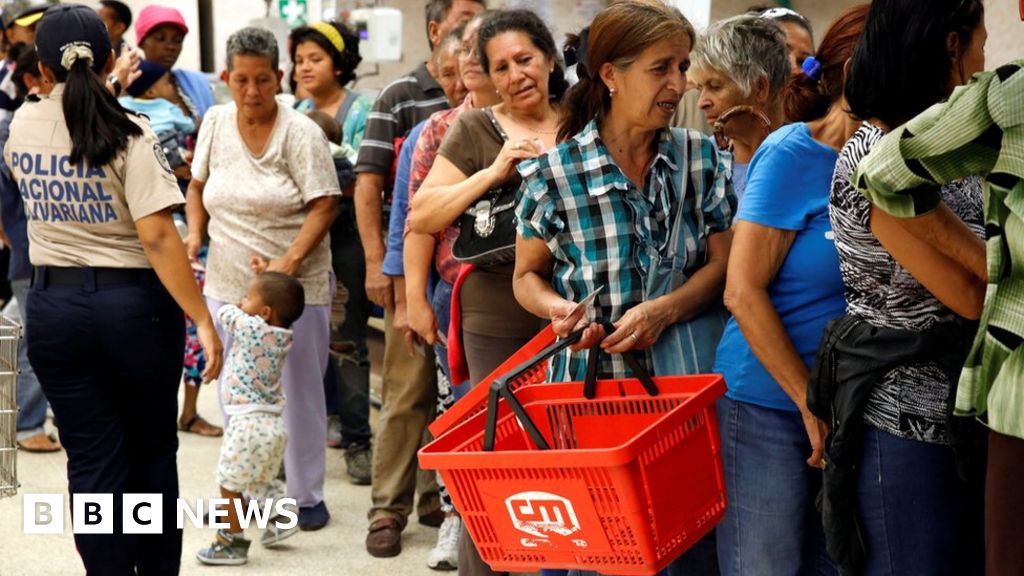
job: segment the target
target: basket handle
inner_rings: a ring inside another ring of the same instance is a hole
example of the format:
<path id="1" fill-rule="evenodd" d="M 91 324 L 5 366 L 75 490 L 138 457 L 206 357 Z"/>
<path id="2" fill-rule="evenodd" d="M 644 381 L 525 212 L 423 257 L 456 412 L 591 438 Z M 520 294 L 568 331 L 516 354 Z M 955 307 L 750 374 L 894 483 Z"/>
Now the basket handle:
<path id="1" fill-rule="evenodd" d="M 484 443 L 484 451 L 493 451 L 497 418 L 499 397 L 506 400 L 538 448 L 543 450 L 549 447 L 539 430 L 526 413 L 522 406 L 514 396 L 509 388 L 509 384 L 524 373 L 568 347 L 578 342 L 582 337 L 585 329 L 581 329 L 570 334 L 565 338 L 557 340 L 489 385 Z"/>
<path id="2" fill-rule="evenodd" d="M 593 399 L 596 395 L 596 382 L 600 356 L 603 351 L 600 346 L 600 340 L 590 348 L 584 385 L 584 398 Z M 626 364 L 650 396 L 655 396 L 659 395 L 659 389 L 648 372 L 631 352 L 624 352 L 622 356 Z M 606 334 L 610 334 L 617 329 L 611 322 L 605 321 L 601 323 Z"/>
<path id="3" fill-rule="evenodd" d="M 495 439 L 499 400 L 504 399 L 508 404 L 524 429 L 539 450 L 547 450 L 551 448 L 542 434 L 508 386 L 510 382 L 532 367 L 580 340 L 584 330 L 579 330 L 549 346 L 505 375 L 491 383 L 489 387 L 483 451 L 493 451 Z M 584 398 L 595 399 L 597 375 L 600 355 L 603 351 L 598 340 L 590 349 L 584 383 Z M 657 396 L 660 391 L 648 372 L 640 363 L 633 354 L 628 352 L 623 355 L 625 362 L 650 396 Z M 617 329 L 608 321 L 601 324 L 608 335 Z"/>

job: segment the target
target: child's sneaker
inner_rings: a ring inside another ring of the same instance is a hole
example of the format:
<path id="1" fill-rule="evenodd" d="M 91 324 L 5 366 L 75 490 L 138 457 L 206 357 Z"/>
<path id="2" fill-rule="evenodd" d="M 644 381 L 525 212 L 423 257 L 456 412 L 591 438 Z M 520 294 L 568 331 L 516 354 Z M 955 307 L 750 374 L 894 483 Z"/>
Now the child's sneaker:
<path id="1" fill-rule="evenodd" d="M 222 529 L 217 531 L 215 540 L 210 547 L 200 550 L 197 554 L 197 558 L 201 563 L 209 565 L 241 565 L 247 563 L 247 555 L 251 542 L 240 533 L 232 534 Z"/>
<path id="2" fill-rule="evenodd" d="M 283 529 L 279 528 L 277 524 L 278 520 L 285 524 L 285 517 L 277 515 L 269 520 L 267 527 L 262 534 L 260 542 L 262 546 L 270 548 L 276 546 L 284 540 L 294 535 L 300 530 L 297 522 L 289 528 Z"/>

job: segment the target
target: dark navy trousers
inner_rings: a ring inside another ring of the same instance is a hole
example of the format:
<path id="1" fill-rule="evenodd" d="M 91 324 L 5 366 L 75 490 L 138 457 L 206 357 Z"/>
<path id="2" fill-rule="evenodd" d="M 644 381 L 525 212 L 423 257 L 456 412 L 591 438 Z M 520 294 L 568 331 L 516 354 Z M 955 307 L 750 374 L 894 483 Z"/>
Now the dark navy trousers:
<path id="1" fill-rule="evenodd" d="M 143 271 L 137 280 L 119 284 L 99 284 L 89 269 L 79 285 L 55 284 L 37 278 L 32 287 L 26 313 L 29 357 L 59 425 L 60 439 L 67 452 L 70 495 L 89 493 L 113 494 L 113 535 L 75 535 L 75 542 L 89 575 L 173 575 L 179 572 L 183 536 L 176 526 L 175 502 L 178 494 L 176 417 L 178 388 L 183 364 L 184 315 L 152 271 Z M 122 493 L 163 494 L 163 533 L 154 535 L 121 534 Z M 64 529 L 72 528 L 68 517 Z"/>

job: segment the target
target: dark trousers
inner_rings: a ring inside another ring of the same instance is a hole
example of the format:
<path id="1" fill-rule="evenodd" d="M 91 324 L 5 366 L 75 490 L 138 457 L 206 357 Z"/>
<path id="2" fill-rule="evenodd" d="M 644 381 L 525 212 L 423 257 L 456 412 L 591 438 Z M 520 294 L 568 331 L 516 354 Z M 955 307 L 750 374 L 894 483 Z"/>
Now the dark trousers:
<path id="1" fill-rule="evenodd" d="M 1024 530 L 1024 497 L 1021 490 L 1021 479 L 1024 475 L 1024 439 L 989 431 L 988 464 L 985 511 L 986 557 L 987 576 L 1018 576 L 1024 573 L 1024 548 L 1021 544 L 1021 535 Z"/>
<path id="2" fill-rule="evenodd" d="M 463 343 L 472 385 L 478 384 L 492 371 L 522 347 L 530 339 L 492 337 L 463 331 Z M 484 561 L 477 550 L 464 524 L 458 547 L 458 572 L 460 576 L 490 576 L 509 573 L 493 571 Z"/>
<path id="3" fill-rule="evenodd" d="M 369 395 L 370 363 L 366 339 L 370 304 L 365 291 L 365 257 L 356 226 L 354 210 L 351 199 L 344 198 L 341 202 L 340 212 L 331 229 L 332 266 L 337 280 L 344 288 L 344 320 L 340 326 L 331 325 L 331 357 L 325 378 L 325 396 L 328 414 L 338 414 L 341 422 L 342 447 L 368 444 L 372 438 L 369 420 L 370 404 Z"/>
<path id="4" fill-rule="evenodd" d="M 38 280 L 31 289 L 26 314 L 29 357 L 60 426 L 61 441 L 67 451 L 69 491 L 71 495 L 87 493 L 113 494 L 113 534 L 75 535 L 75 542 L 89 575 L 171 575 L 179 573 L 183 534 L 176 527 L 175 503 L 178 493 L 176 454 L 178 443 L 176 433 L 177 391 L 183 363 L 181 351 L 184 344 L 184 315 L 151 270 L 141 274 L 139 280 L 128 284 L 97 285 L 95 277 L 88 274 L 81 285 L 57 285 Z M 122 497 L 123 493 L 159 493 L 163 495 L 163 534 L 150 535 L 122 534 Z"/>

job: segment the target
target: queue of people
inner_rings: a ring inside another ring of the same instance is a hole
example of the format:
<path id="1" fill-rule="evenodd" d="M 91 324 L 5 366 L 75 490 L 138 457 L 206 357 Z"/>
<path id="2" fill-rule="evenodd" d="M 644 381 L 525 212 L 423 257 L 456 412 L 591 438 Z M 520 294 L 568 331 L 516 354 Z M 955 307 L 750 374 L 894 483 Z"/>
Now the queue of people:
<path id="1" fill-rule="evenodd" d="M 1013 482 L 1024 459 L 1015 256 L 1020 243 L 1015 194 L 1020 191 L 1021 62 L 985 73 L 985 7 L 980 0 L 877 0 L 842 11 L 815 46 L 809 20 L 787 8 L 758 7 L 697 32 L 681 12 L 658 0 L 627 0 L 611 4 L 560 48 L 545 22 L 530 10 L 488 8 L 483 0 L 426 0 L 429 58 L 370 98 L 354 89 L 360 37 L 342 22 L 314 22 L 289 34 L 287 80 L 276 38 L 268 29 L 245 27 L 227 39 L 225 81 L 232 101 L 218 106 L 203 75 L 175 67 L 189 26 L 175 8 L 148 5 L 135 19 L 137 50 L 122 40 L 133 16 L 119 1 L 104 1 L 98 10 L 49 0 L 18 0 L 3 10 L 8 61 L 0 71 L 0 213 L 25 330 L 19 438 L 26 450 L 67 450 L 70 493 L 152 492 L 177 497 L 177 431 L 223 438 L 215 480 L 226 499 L 294 497 L 297 526 L 269 528 L 259 539 L 265 547 L 329 523 L 325 447 L 342 448 L 350 482 L 371 485 L 365 551 L 375 557 L 398 556 L 409 517 L 440 530 L 426 562 L 431 569 L 490 575 L 440 478 L 415 464 L 430 423 L 549 323 L 561 338 L 582 329 L 581 341 L 551 359 L 549 381 L 583 380 L 588 353 L 599 353 L 599 378 L 630 377 L 626 354 L 655 375 L 721 373 L 729 390 L 716 406 L 728 503 L 723 522 L 662 572 L 676 574 L 1021 574 L 1024 564 L 1018 533 L 1024 506 Z M 163 535 L 121 535 L 119 513 L 114 535 L 74 535 L 89 574 L 178 573 L 182 536 L 167 516 Z M 384 309 L 385 342 L 379 422 L 371 432 L 366 322 L 374 303 Z M 251 543 L 232 515 L 196 558 L 204 564 L 245 564 Z M 195 408 L 200 385 L 216 380 L 225 429 L 201 419 Z M 59 443 L 42 429 L 48 402 L 60 431 Z M 78 169 L 46 172 L 40 158 Z M 296 97 L 292 107 L 279 97 L 285 84 Z M 180 415 L 176 399 L 180 382 L 187 384 Z"/>

